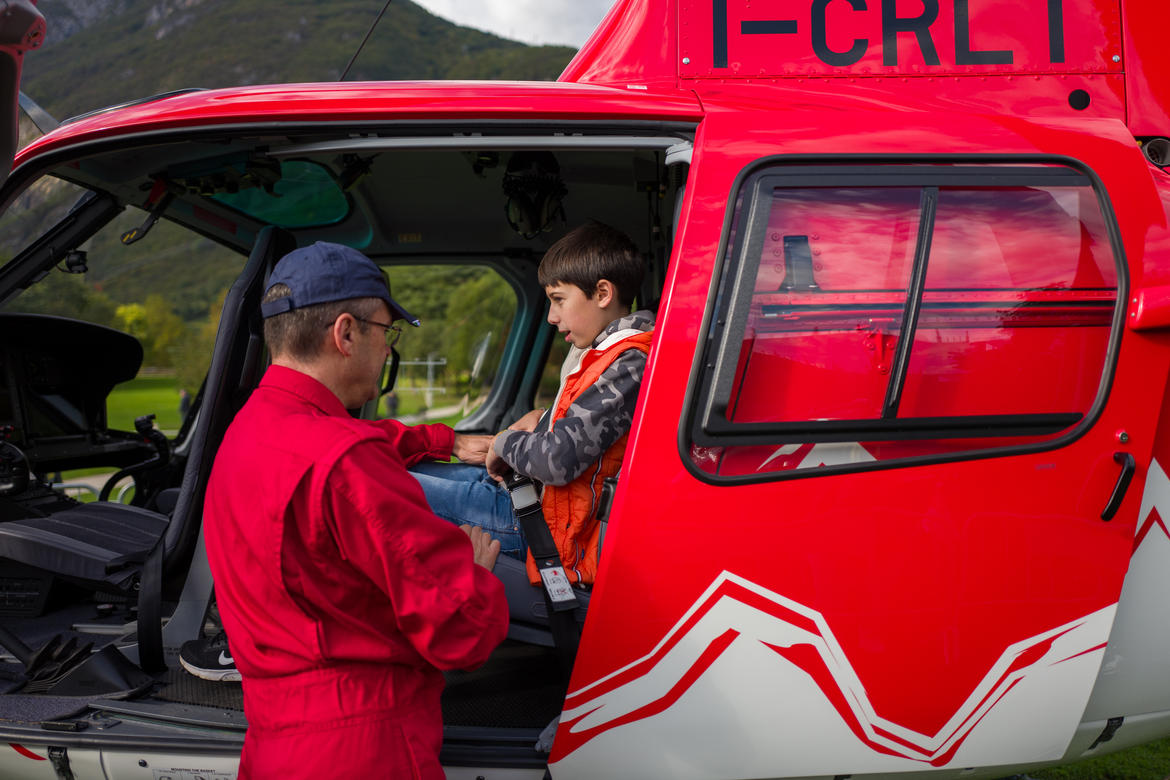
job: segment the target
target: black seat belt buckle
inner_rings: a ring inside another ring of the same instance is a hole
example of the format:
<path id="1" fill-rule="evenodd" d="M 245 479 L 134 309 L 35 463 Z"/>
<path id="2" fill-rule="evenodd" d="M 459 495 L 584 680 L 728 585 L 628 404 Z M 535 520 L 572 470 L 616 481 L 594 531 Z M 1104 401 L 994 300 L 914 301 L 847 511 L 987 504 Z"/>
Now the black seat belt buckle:
<path id="1" fill-rule="evenodd" d="M 525 534 L 529 550 L 534 559 L 552 610 L 558 612 L 574 610 L 579 606 L 572 584 L 568 578 L 556 547 L 544 518 L 539 495 L 532 481 L 526 477 L 514 475 L 508 480 L 507 487 L 511 496 L 514 512 Z"/>
<path id="2" fill-rule="evenodd" d="M 573 587 L 559 558 L 538 560 L 537 565 L 544 589 L 549 598 L 553 610 L 559 612 L 573 610 L 579 606 Z"/>

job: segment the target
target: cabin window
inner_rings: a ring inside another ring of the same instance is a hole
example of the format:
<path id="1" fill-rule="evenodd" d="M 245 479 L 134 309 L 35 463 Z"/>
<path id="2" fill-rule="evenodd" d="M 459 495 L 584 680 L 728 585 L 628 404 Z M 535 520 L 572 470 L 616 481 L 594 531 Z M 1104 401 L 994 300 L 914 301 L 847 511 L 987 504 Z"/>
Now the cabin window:
<path id="1" fill-rule="evenodd" d="M 700 391 L 690 421 L 691 456 L 700 469 L 718 477 L 772 476 L 809 469 L 852 469 L 894 459 L 948 457 L 996 448 L 1055 445 L 1087 424 L 1107 385 L 1119 298 L 1119 254 L 1089 175 L 1061 165 L 920 165 L 863 167 L 795 166 L 768 168 L 745 179 L 704 352 Z"/>
<path id="2" fill-rule="evenodd" d="M 565 366 L 565 362 L 570 350 L 570 344 L 558 334 L 553 338 L 535 395 L 533 408 L 544 409 L 549 408 L 553 405 L 561 385 L 561 374 Z M 574 361 L 574 366 L 579 364 L 579 359 Z"/>
<path id="3" fill-rule="evenodd" d="M 394 298 L 421 321 L 421 328 L 405 327 L 396 348 L 401 360 L 393 394 L 383 397 L 376 414 L 380 417 L 396 417 L 408 423 L 441 422 L 454 425 L 477 412 L 492 394 L 500 392 L 495 382 L 501 359 L 510 338 L 517 309 L 517 295 L 502 275 L 488 265 L 436 265 L 393 265 L 386 270 Z"/>

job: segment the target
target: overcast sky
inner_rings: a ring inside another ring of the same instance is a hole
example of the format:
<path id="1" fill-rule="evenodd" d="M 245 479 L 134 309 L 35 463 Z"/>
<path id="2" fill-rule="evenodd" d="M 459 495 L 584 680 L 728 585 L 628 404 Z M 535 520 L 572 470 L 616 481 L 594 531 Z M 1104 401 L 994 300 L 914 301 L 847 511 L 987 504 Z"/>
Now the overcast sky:
<path id="1" fill-rule="evenodd" d="M 432 13 L 463 26 L 484 30 L 506 38 L 532 44 L 557 44 L 580 47 L 613 4 L 613 0 L 413 0 Z"/>

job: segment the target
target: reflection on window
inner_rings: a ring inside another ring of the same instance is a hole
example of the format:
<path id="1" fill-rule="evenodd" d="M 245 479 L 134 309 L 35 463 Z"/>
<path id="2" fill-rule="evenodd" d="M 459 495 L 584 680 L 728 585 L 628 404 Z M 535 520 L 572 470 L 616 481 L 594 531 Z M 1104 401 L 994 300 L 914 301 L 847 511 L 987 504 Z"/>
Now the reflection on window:
<path id="1" fill-rule="evenodd" d="M 923 300 L 899 412 L 901 417 L 932 417 L 953 414 L 1039 414 L 1054 411 L 1087 412 L 1098 391 L 1117 292 L 1117 276 L 1103 220 L 1091 189 L 1032 189 L 940 190 Z"/>
<path id="2" fill-rule="evenodd" d="M 728 419 L 740 422 L 870 418 L 880 416 L 893 349 L 899 336 L 918 220 L 919 193 L 914 189 L 880 191 L 778 190 L 774 194 L 737 369 L 736 392 L 728 409 Z"/>
<path id="3" fill-rule="evenodd" d="M 702 470 L 719 475 L 742 475 L 968 451 L 1052 440 L 1087 417 L 1100 391 L 1118 295 L 1118 275 L 1105 220 L 1087 178 L 1051 177 L 1051 168 L 1034 168 L 1028 186 L 976 186 L 968 165 L 962 186 L 913 174 L 887 176 L 888 186 L 807 186 L 756 186 L 763 208 L 746 197 L 735 221 L 736 238 L 716 320 L 729 325 L 712 336 L 708 350 L 717 351 L 718 367 L 708 373 L 693 433 L 692 457 Z"/>
<path id="4" fill-rule="evenodd" d="M 349 201 L 327 168 L 317 163 L 305 161 L 287 160 L 281 162 L 279 178 L 272 184 L 271 190 L 260 187 L 245 188 L 234 193 L 221 192 L 211 196 L 216 200 L 262 221 L 286 228 L 294 228 L 334 224 L 345 218 L 349 212 Z"/>

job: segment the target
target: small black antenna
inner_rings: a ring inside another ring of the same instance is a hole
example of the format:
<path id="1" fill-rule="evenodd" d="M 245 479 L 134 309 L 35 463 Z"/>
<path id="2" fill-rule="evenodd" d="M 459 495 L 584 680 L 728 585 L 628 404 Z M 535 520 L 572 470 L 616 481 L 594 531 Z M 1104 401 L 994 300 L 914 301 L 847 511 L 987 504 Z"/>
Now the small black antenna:
<path id="1" fill-rule="evenodd" d="M 373 31 L 393 0 L 387 0 L 381 11 L 371 25 L 364 38 L 340 76 L 339 81 L 344 81 L 354 62 L 369 39 Z"/>

